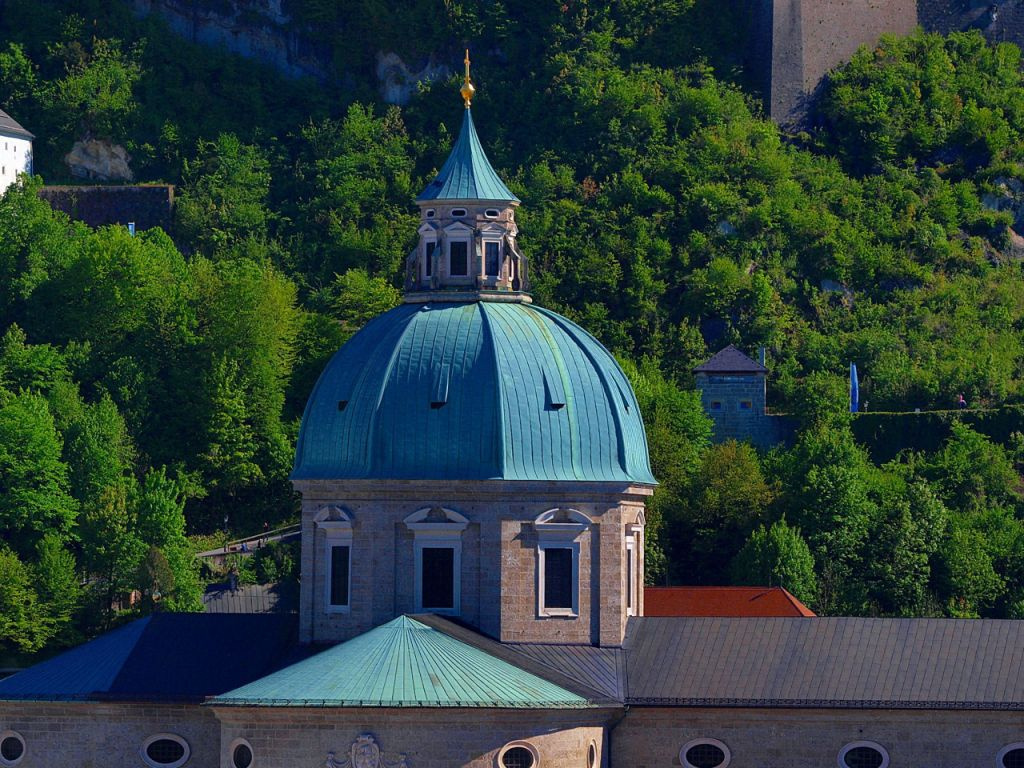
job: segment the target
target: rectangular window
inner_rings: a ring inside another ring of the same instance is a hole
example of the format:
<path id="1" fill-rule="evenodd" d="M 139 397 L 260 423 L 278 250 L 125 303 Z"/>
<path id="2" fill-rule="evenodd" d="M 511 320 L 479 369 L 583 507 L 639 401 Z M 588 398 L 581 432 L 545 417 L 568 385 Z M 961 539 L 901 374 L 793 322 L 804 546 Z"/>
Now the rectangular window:
<path id="1" fill-rule="evenodd" d="M 432 271 L 433 253 L 435 246 L 434 242 L 427 241 L 425 244 L 425 252 L 424 267 L 425 277 L 430 278 L 432 275 Z"/>
<path id="2" fill-rule="evenodd" d="M 451 610 L 455 608 L 454 601 L 455 562 L 454 549 L 450 547 L 423 547 L 422 552 L 422 570 L 421 574 L 422 596 L 421 605 L 424 610 L 438 609 Z"/>
<path id="3" fill-rule="evenodd" d="M 330 549 L 331 558 L 330 565 L 330 594 L 329 605 L 334 606 L 348 606 L 350 601 L 349 581 L 350 569 L 350 547 L 346 545 L 332 545 Z"/>
<path id="4" fill-rule="evenodd" d="M 451 242 L 449 245 L 449 276 L 468 276 L 468 243 L 464 242 Z"/>
<path id="5" fill-rule="evenodd" d="M 569 548 L 559 548 L 547 547 L 543 550 L 544 554 L 544 607 L 548 610 L 554 609 L 572 611 L 574 607 L 573 602 L 573 550 Z"/>
<path id="6" fill-rule="evenodd" d="M 718 410 L 722 410 L 722 403 L 719 401 L 712 401 L 711 404 L 711 410 L 718 411 Z"/>
<path id="7" fill-rule="evenodd" d="M 744 400 L 745 401 L 740 401 L 739 406 L 739 410 L 752 410 L 752 401 Z"/>
<path id="8" fill-rule="evenodd" d="M 485 242 L 485 251 L 486 275 L 494 277 L 498 276 L 500 267 L 499 258 L 499 243 L 495 242 Z"/>

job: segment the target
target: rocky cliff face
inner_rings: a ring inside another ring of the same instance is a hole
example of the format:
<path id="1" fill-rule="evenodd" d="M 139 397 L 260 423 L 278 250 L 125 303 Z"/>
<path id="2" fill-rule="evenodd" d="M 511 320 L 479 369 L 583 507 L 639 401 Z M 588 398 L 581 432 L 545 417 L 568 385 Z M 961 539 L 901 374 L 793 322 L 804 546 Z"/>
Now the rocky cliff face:
<path id="1" fill-rule="evenodd" d="M 136 12 L 141 15 L 156 15 L 163 19 L 175 33 L 194 42 L 222 48 L 243 56 L 259 60 L 292 77 L 308 76 L 323 81 L 338 77 L 331 65 L 332 57 L 328 46 L 310 41 L 292 26 L 290 17 L 282 9 L 282 0 L 194 0 L 133 0 Z M 453 69 L 430 58 L 418 71 L 410 68 L 396 52 L 381 52 L 377 56 L 376 74 L 382 99 L 387 103 L 406 104 L 415 92 L 419 83 L 432 81 L 449 76 Z"/>
<path id="2" fill-rule="evenodd" d="M 330 52 L 326 47 L 311 42 L 289 26 L 290 18 L 282 11 L 282 0 L 223 0 L 206 4 L 192 0 L 133 0 L 136 12 L 141 15 L 155 14 L 165 20 L 174 32 L 194 42 L 223 48 L 246 57 L 260 60 L 293 77 L 309 76 L 322 80 L 332 77 Z"/>
<path id="3" fill-rule="evenodd" d="M 70 152 L 63 158 L 74 177 L 104 181 L 132 181 L 133 175 L 129 165 L 130 157 L 124 147 L 105 140 L 87 138 L 75 142 Z"/>

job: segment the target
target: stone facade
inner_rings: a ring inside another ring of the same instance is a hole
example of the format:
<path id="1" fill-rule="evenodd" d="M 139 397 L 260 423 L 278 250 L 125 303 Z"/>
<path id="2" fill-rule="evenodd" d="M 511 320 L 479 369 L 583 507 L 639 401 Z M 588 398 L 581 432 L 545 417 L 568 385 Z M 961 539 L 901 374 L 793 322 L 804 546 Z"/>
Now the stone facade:
<path id="1" fill-rule="evenodd" d="M 635 577 L 642 583 L 643 564 L 642 545 L 643 503 L 652 488 L 598 483 L 470 481 L 297 481 L 296 486 L 303 494 L 302 533 L 302 582 L 305 586 L 300 602 L 300 640 L 317 644 L 333 643 L 354 637 L 402 614 L 419 611 L 415 589 L 415 533 L 405 521 L 420 509 L 435 507 L 453 510 L 468 521 L 458 536 L 461 552 L 459 618 L 504 642 L 546 642 L 621 645 L 627 618 L 625 565 L 628 527 L 640 526 Z M 538 516 L 551 509 L 575 509 L 593 521 L 570 540 L 578 547 L 578 612 L 573 616 L 538 616 Z M 351 597 L 348 611 L 327 611 L 327 532 L 314 520 L 322 510 L 331 506 L 341 508 L 351 519 Z"/>
<path id="2" fill-rule="evenodd" d="M 768 448 L 783 440 L 786 434 L 785 425 L 778 418 L 766 414 L 766 376 L 762 373 L 728 373 L 718 374 L 696 373 L 696 385 L 701 394 L 702 406 L 713 422 L 713 441 L 719 443 L 727 440 L 748 441 L 760 448 Z"/>
<path id="3" fill-rule="evenodd" d="M 619 713 L 614 710 L 536 711 L 444 709 L 440 710 L 346 709 L 341 717 L 336 709 L 252 708 L 217 707 L 217 715 L 223 726 L 221 765 L 230 768 L 229 746 L 240 737 L 251 743 L 258 768 L 293 768 L 297 766 L 324 766 L 331 752 L 339 765 L 348 759 L 351 746 L 361 734 L 371 734 L 381 753 L 380 765 L 399 766 L 403 757 L 408 768 L 495 768 L 501 749 L 513 741 L 526 741 L 537 750 L 540 766 L 585 766 L 589 746 L 594 744 L 599 766 L 603 759 L 605 725 Z"/>
<path id="4" fill-rule="evenodd" d="M 172 733 L 184 739 L 189 747 L 188 768 L 217 768 L 220 764 L 220 726 L 212 710 L 193 704 L 176 704 L 116 702 L 8 702 L 0 702 L 0 732 L 13 731 L 21 735 L 25 743 L 25 753 L 16 768 L 53 768 L 58 765 L 79 768 L 113 768 L 143 766 L 139 753 L 145 740 L 157 734 Z"/>
<path id="5" fill-rule="evenodd" d="M 750 48 L 747 60 L 753 80 L 764 90 L 766 109 L 774 120 L 784 125 L 798 124 L 805 118 L 808 107 L 829 71 L 847 62 L 861 45 L 875 45 L 883 34 L 908 35 L 919 25 L 928 30 L 945 34 L 957 30 L 978 29 L 991 43 L 1008 42 L 1024 45 L 1024 6 L 1016 0 L 832 0 L 744 0 L 744 16 L 748 19 Z"/>
<path id="6" fill-rule="evenodd" d="M 92 227 L 115 225 L 125 226 L 134 221 L 137 232 L 159 226 L 168 232 L 171 228 L 174 199 L 174 186 L 164 184 L 145 184 L 143 185 L 85 186 L 51 185 L 40 187 L 39 197 L 45 200 L 55 209 L 68 214 L 71 218 L 85 223 Z"/>
<path id="7" fill-rule="evenodd" d="M 995 766 L 999 752 L 1004 746 L 1024 740 L 1024 719 L 1021 712 L 991 711 L 832 709 L 740 708 L 658 708 L 632 707 L 624 720 L 610 733 L 610 765 L 634 768 L 656 768 L 680 765 L 679 754 L 683 745 L 699 737 L 720 740 L 731 752 L 730 768 L 800 768 L 837 766 L 840 749 L 852 742 L 865 741 L 877 743 L 888 752 L 892 768 L 954 768 Z"/>
<path id="8" fill-rule="evenodd" d="M 873 45 L 884 33 L 909 34 L 917 25 L 916 0 L 761 0 L 757 5 L 768 3 L 771 7 L 771 44 L 768 48 L 770 59 L 761 63 L 770 73 L 766 104 L 772 119 L 784 124 L 799 122 L 805 114 L 808 100 L 813 96 L 823 78 L 829 71 L 846 62 L 861 45 Z M 763 10 L 758 10 L 759 15 L 766 16 Z"/>

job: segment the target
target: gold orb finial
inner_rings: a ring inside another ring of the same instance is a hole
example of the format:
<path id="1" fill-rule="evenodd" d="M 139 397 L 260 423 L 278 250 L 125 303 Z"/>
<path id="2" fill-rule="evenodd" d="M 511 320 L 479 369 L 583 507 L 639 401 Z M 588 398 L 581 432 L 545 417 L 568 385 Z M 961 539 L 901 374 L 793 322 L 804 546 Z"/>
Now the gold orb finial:
<path id="1" fill-rule="evenodd" d="M 460 92 L 464 100 L 465 108 L 470 108 L 472 98 L 476 90 L 473 85 L 470 78 L 470 65 L 469 52 L 467 47 L 465 54 L 464 65 L 465 63 L 465 71 L 464 82 L 460 90 Z"/>

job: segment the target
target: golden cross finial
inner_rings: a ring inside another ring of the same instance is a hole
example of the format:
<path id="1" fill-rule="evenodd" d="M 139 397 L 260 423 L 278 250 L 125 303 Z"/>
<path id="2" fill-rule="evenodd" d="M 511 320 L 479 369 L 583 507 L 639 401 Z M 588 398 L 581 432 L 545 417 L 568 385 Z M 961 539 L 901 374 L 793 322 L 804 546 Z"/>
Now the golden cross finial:
<path id="1" fill-rule="evenodd" d="M 470 108 L 472 98 L 476 90 L 473 85 L 470 78 L 470 65 L 469 52 L 467 47 L 464 60 L 465 70 L 464 82 L 460 90 L 460 92 L 464 100 L 465 108 Z"/>

